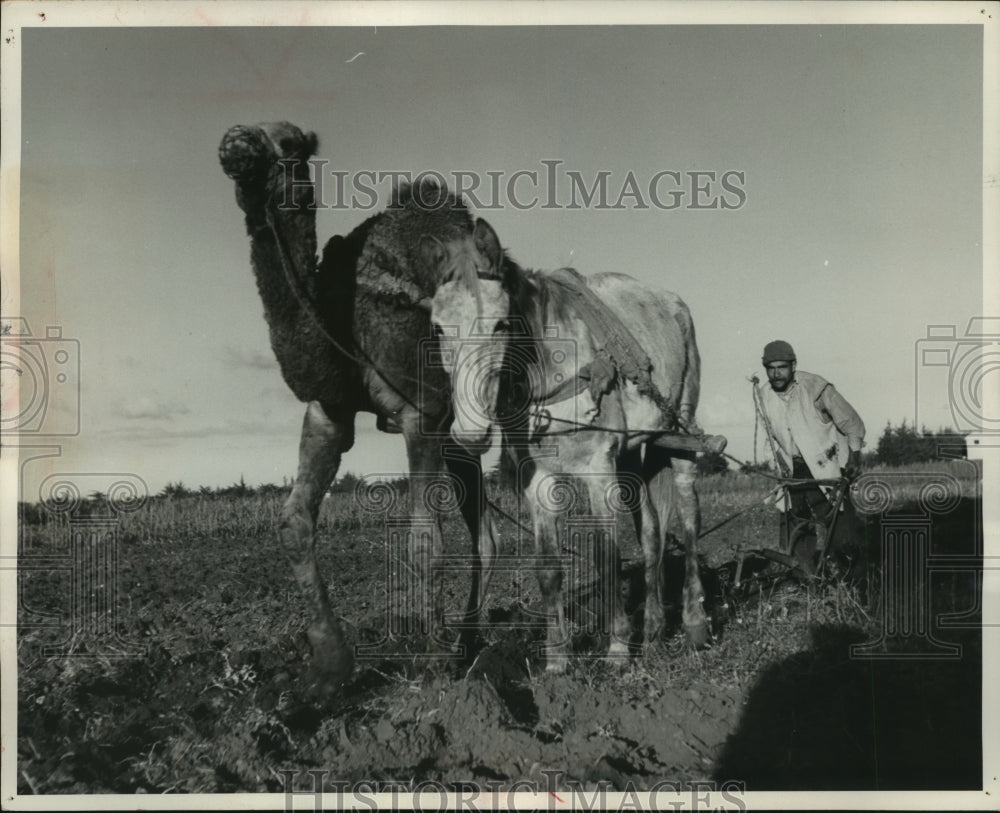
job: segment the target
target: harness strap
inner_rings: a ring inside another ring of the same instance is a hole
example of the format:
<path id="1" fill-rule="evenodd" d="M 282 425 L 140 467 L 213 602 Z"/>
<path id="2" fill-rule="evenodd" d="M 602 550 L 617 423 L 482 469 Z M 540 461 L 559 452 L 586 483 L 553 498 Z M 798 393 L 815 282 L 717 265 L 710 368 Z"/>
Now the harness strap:
<path id="1" fill-rule="evenodd" d="M 677 415 L 651 378 L 652 362 L 635 337 L 620 318 L 597 296 L 580 274 L 570 267 L 549 272 L 547 279 L 572 294 L 577 315 L 583 320 L 594 339 L 597 353 L 595 361 L 596 369 L 591 370 L 589 390 L 599 411 L 602 396 L 611 390 L 619 376 L 634 383 L 641 394 L 651 398 L 656 405 L 672 424 L 677 422 Z"/>
<path id="2" fill-rule="evenodd" d="M 544 394 L 533 395 L 531 401 L 532 405 L 544 406 L 553 405 L 577 397 L 587 391 L 590 386 L 590 377 L 586 366 L 579 371 L 578 375 L 564 379 L 556 388 Z"/>

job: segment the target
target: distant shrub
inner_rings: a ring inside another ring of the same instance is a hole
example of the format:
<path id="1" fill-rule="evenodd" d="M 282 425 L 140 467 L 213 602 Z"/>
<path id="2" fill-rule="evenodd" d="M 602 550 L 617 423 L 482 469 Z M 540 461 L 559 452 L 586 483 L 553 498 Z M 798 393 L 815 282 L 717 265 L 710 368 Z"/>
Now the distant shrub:
<path id="1" fill-rule="evenodd" d="M 353 494 L 356 488 L 360 478 L 351 471 L 346 472 L 330 487 L 329 492 L 332 494 Z"/>
<path id="2" fill-rule="evenodd" d="M 966 457 L 966 445 L 964 437 L 949 429 L 940 429 L 934 433 L 923 427 L 919 433 L 914 426 L 908 426 L 905 421 L 895 428 L 888 421 L 879 439 L 873 462 L 883 465 L 896 466 L 941 459 Z"/>
<path id="3" fill-rule="evenodd" d="M 169 498 L 182 498 L 187 497 L 193 494 L 191 490 L 184 486 L 182 482 L 168 482 L 158 496 Z"/>
<path id="4" fill-rule="evenodd" d="M 225 488 L 217 489 L 217 494 L 226 497 L 246 497 L 254 494 L 255 490 L 246 484 L 244 477 L 241 475 L 239 482 Z"/>
<path id="5" fill-rule="evenodd" d="M 773 473 L 774 467 L 769 462 L 754 462 L 756 463 L 744 462 L 740 468 L 740 472 L 746 474 L 759 474 L 757 473 L 769 474 Z"/>
<path id="6" fill-rule="evenodd" d="M 724 454 L 720 452 L 708 452 L 697 457 L 697 470 L 699 475 L 722 474 L 728 473 L 729 469 L 728 461 Z"/>

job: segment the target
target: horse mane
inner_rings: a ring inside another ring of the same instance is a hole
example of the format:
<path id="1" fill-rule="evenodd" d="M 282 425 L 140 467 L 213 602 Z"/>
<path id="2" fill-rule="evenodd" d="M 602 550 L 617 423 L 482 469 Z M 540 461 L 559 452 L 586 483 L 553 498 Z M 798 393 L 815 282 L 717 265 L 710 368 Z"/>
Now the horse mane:
<path id="1" fill-rule="evenodd" d="M 502 275 L 505 289 L 510 297 L 511 304 L 510 315 L 524 319 L 530 333 L 538 334 L 545 328 L 544 321 L 550 306 L 556 318 L 562 321 L 571 318 L 574 314 L 572 296 L 565 286 L 553 284 L 548 277 L 550 272 L 534 269 L 524 269 L 507 256 L 505 250 L 502 263 L 503 268 Z M 560 272 L 569 273 L 583 280 L 582 276 L 573 268 L 563 268 Z"/>
<path id="2" fill-rule="evenodd" d="M 499 468 L 501 479 L 519 491 L 525 483 L 517 481 L 526 474 L 517 468 L 516 461 L 527 449 L 531 411 L 519 407 L 511 410 L 510 404 L 520 380 L 518 376 L 524 361 L 538 362 L 539 354 L 538 342 L 543 339 L 549 313 L 559 322 L 566 323 L 574 315 L 571 300 L 564 286 L 553 284 L 549 279 L 549 271 L 523 268 L 511 258 L 504 249 L 501 262 L 501 275 L 504 288 L 510 299 L 509 312 L 512 330 L 520 334 L 521 347 L 519 364 L 514 367 L 504 364 L 498 396 L 499 424 L 502 429 L 502 445 Z"/>

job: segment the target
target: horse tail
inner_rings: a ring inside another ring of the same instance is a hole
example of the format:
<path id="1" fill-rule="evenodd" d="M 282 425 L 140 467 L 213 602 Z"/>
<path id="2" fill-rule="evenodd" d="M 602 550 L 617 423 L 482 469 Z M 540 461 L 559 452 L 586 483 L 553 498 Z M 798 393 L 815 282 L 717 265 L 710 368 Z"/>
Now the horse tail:
<path id="1" fill-rule="evenodd" d="M 689 309 L 685 302 L 678 297 L 675 317 L 680 329 L 684 345 L 685 357 L 685 369 L 681 391 L 679 413 L 684 420 L 693 422 L 700 397 L 700 356 L 697 345 L 693 320 Z"/>

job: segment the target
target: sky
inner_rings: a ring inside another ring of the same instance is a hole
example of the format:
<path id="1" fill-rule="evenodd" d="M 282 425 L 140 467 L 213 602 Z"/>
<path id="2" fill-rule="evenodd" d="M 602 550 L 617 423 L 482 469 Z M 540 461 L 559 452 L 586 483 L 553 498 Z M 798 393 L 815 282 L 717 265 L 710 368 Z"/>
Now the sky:
<path id="1" fill-rule="evenodd" d="M 824 25 L 393 26 L 369 14 L 368 25 L 343 26 L 332 3 L 319 26 L 225 27 L 195 18 L 198 27 L 122 27 L 105 15 L 97 27 L 61 27 L 57 6 L 47 20 L 21 29 L 19 302 L 13 299 L 10 266 L 4 267 L 3 323 L 32 336 L 24 351 L 44 356 L 45 398 L 18 439 L 23 460 L 57 446 L 23 467 L 22 499 L 35 500 L 40 480 L 53 473 L 132 473 L 155 494 L 171 481 L 194 487 L 291 481 L 304 408 L 284 385 L 273 357 L 250 267 L 243 218 L 215 152 L 222 136 L 233 124 L 286 119 L 320 135 L 319 156 L 352 179 L 362 172 L 465 172 L 484 180 L 555 167 L 557 184 L 533 207 L 526 175 L 497 206 L 481 210 L 513 258 L 525 267 L 624 272 L 679 293 L 693 313 L 702 361 L 701 426 L 729 438 L 729 452 L 744 460 L 754 458 L 754 415 L 748 378 L 759 372 L 762 345 L 778 337 L 793 343 L 801 368 L 831 380 L 865 419 L 870 450 L 887 422 L 953 426 L 946 369 L 922 364 L 929 326 L 937 326 L 933 347 L 953 347 L 970 320 L 983 313 L 983 29 L 981 25 L 847 25 L 827 11 Z M 373 415 L 361 414 L 355 447 L 345 456 L 340 473 L 406 472 L 402 439 L 375 432 Z M 664 171 L 716 173 L 704 196 L 686 190 L 677 209 L 652 205 L 649 181 Z M 377 200 L 318 212 L 319 241 L 348 232 L 390 201 L 388 183 L 376 184 Z M 605 172 L 612 204 L 630 176 L 641 192 L 615 209 L 595 205 L 567 208 L 573 171 L 589 186 Z M 725 172 L 742 194 L 723 195 L 734 208 L 690 208 L 724 193 L 720 179 Z M 557 206 L 542 207 L 552 190 Z"/>

